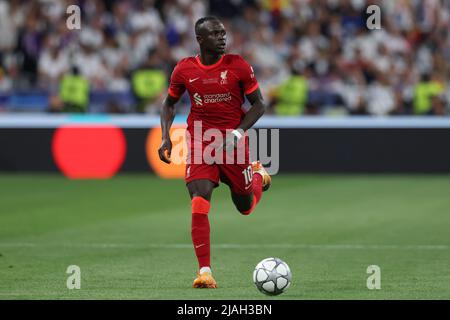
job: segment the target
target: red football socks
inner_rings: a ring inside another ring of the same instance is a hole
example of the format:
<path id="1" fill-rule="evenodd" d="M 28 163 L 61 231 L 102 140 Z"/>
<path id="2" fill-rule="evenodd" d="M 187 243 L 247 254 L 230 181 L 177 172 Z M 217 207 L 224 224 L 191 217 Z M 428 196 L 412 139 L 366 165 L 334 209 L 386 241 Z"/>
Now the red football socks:
<path id="1" fill-rule="evenodd" d="M 210 203 L 205 199 L 201 197 L 194 197 L 192 200 L 192 219 L 191 232 L 192 240 L 195 251 L 199 264 L 199 268 L 206 267 L 210 267 L 210 226 L 209 222 L 208 215 L 210 208 Z"/>
<path id="2" fill-rule="evenodd" d="M 210 226 L 208 216 L 210 208 L 210 202 L 203 198 L 198 196 L 192 198 L 192 216 L 191 235 L 193 244 L 200 268 L 205 267 L 210 267 Z M 262 176 L 256 172 L 253 176 L 253 202 L 251 207 L 248 211 L 242 212 L 245 215 L 249 215 L 254 209 L 261 198 L 262 194 Z"/>
<path id="3" fill-rule="evenodd" d="M 261 175 L 262 174 L 256 173 L 253 176 L 253 190 L 254 198 L 256 199 L 256 203 L 255 206 L 258 203 L 261 198 L 262 194 L 262 187 L 263 179 Z"/>
<path id="4" fill-rule="evenodd" d="M 251 207 L 249 210 L 242 212 L 242 214 L 247 215 L 248 215 L 253 211 L 257 204 L 260 200 L 262 196 L 262 177 L 259 173 L 255 173 L 253 176 L 253 202 Z"/>

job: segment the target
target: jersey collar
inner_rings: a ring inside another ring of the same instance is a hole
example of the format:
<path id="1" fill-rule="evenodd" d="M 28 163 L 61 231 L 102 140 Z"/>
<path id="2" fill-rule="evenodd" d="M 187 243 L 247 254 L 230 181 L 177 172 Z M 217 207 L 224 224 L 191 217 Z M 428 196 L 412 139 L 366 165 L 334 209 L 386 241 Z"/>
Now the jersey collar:
<path id="1" fill-rule="evenodd" d="M 203 69 L 208 70 L 216 67 L 221 64 L 224 57 L 224 53 L 219 60 L 215 63 L 211 65 L 206 65 L 202 64 L 201 59 L 200 61 L 199 55 L 196 55 L 195 58 L 199 66 Z"/>

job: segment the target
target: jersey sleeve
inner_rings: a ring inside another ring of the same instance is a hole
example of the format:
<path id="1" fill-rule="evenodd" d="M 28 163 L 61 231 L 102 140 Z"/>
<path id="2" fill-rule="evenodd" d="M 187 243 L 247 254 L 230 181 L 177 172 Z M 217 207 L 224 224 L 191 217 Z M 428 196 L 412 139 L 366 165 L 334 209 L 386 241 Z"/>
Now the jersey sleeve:
<path id="1" fill-rule="evenodd" d="M 240 79 L 243 86 L 245 96 L 255 91 L 259 86 L 259 85 L 255 76 L 254 71 L 250 64 L 241 57 L 240 58 L 240 64 L 239 68 L 240 72 Z"/>
<path id="2" fill-rule="evenodd" d="M 172 73 L 170 80 L 170 84 L 168 90 L 168 94 L 173 97 L 176 98 L 180 98 L 186 89 L 183 77 L 180 71 L 180 66 L 181 65 L 177 64 Z"/>

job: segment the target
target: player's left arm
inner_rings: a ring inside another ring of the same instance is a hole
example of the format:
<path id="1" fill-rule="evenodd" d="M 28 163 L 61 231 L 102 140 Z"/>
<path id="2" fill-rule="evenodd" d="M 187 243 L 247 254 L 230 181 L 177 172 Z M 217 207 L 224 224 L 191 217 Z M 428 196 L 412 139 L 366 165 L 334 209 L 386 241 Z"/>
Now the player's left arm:
<path id="1" fill-rule="evenodd" d="M 246 131 L 252 127 L 265 112 L 266 108 L 259 86 L 252 67 L 242 58 L 238 58 L 236 62 L 239 66 L 238 71 L 242 87 L 247 99 L 251 105 L 250 109 L 245 115 L 238 127 L 226 136 L 224 146 L 227 150 L 237 146 L 237 142 L 243 137 Z"/>
<path id="2" fill-rule="evenodd" d="M 247 98 L 251 105 L 252 105 L 250 109 L 245 115 L 239 126 L 234 130 L 230 133 L 228 133 L 224 142 L 223 148 L 228 151 L 237 146 L 239 140 L 243 137 L 245 132 L 252 127 L 265 112 L 266 108 L 262 95 L 259 88 L 250 93 L 246 95 Z"/>
<path id="3" fill-rule="evenodd" d="M 245 132 L 255 124 L 261 116 L 265 113 L 266 107 L 261 93 L 259 88 L 258 88 L 246 96 L 251 105 L 250 111 L 248 111 L 240 124 L 237 129 L 240 129 Z"/>
<path id="4" fill-rule="evenodd" d="M 242 58 L 238 58 L 236 62 L 239 66 L 238 70 L 243 91 L 247 99 L 251 105 L 250 109 L 245 115 L 237 129 L 242 133 L 250 129 L 265 112 L 266 108 L 254 71 L 250 64 Z"/>

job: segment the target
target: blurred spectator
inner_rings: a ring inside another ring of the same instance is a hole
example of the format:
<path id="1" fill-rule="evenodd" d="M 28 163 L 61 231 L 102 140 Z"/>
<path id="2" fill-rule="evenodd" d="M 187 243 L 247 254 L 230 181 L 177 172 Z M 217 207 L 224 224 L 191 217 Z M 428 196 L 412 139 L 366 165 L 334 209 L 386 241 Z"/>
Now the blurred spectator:
<path id="1" fill-rule="evenodd" d="M 369 114 L 374 115 L 380 116 L 387 115 L 395 110 L 396 102 L 394 93 L 391 87 L 387 78 L 383 75 L 379 75 L 376 81 L 373 82 L 366 92 L 367 110 Z"/>
<path id="2" fill-rule="evenodd" d="M 83 113 L 87 112 L 89 101 L 89 94 L 90 90 L 89 85 L 89 81 L 81 74 L 76 66 L 72 68 L 71 73 L 64 75 L 61 82 L 60 87 L 60 98 L 63 104 L 63 110 L 61 111 L 68 112 Z"/>
<path id="3" fill-rule="evenodd" d="M 91 84 L 92 88 L 97 89 L 104 89 L 106 86 L 106 84 L 109 80 L 109 71 L 106 67 L 104 61 L 97 51 L 94 44 L 87 42 L 82 42 L 80 48 L 81 50 L 75 54 L 73 54 L 73 62 L 79 71 Z"/>
<path id="4" fill-rule="evenodd" d="M 8 1 L 2 0 L 0 3 L 0 52 L 6 52 L 14 49 L 18 35 L 18 29 L 14 20 L 14 18 L 10 13 L 12 12 L 11 5 Z"/>
<path id="5" fill-rule="evenodd" d="M 137 111 L 141 113 L 145 112 L 154 113 L 158 111 L 164 93 L 167 87 L 167 80 L 166 73 L 160 67 L 161 63 L 159 55 L 156 50 L 153 50 L 148 53 L 147 59 L 143 65 L 132 73 L 132 89 L 137 101 Z"/>
<path id="6" fill-rule="evenodd" d="M 422 75 L 422 77 L 420 82 L 416 85 L 414 92 L 414 113 L 422 115 L 425 114 L 435 114 L 442 115 L 445 108 L 441 105 L 441 100 L 443 100 L 445 88 L 442 82 L 441 82 L 435 77 L 433 80 L 428 74 Z"/>
<path id="7" fill-rule="evenodd" d="M 59 83 L 63 74 L 69 71 L 69 60 L 67 54 L 64 50 L 60 50 L 58 46 L 59 40 L 55 37 L 49 37 L 44 45 L 44 49 L 39 58 L 38 64 L 39 80 L 39 86 L 49 89 L 52 92 L 56 91 L 59 85 Z"/>
<path id="8" fill-rule="evenodd" d="M 308 81 L 306 77 L 300 74 L 296 68 L 292 66 L 291 74 L 285 82 L 281 84 L 279 88 L 276 91 L 273 102 L 274 106 L 274 112 L 276 115 L 289 116 L 297 116 L 305 112 L 306 105 L 308 92 Z"/>
<path id="9" fill-rule="evenodd" d="M 0 67 L 0 93 L 5 92 L 9 92 L 12 88 L 12 82 L 9 78 L 5 73 L 4 69 Z"/>

